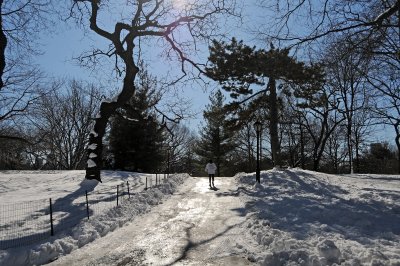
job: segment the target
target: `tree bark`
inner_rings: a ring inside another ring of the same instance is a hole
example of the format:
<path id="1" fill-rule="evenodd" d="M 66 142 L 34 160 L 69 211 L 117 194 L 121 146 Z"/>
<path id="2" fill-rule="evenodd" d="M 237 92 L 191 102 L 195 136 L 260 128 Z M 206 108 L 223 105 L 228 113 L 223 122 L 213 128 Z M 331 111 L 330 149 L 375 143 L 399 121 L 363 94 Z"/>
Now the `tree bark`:
<path id="1" fill-rule="evenodd" d="M 252 147 L 251 137 L 250 133 L 250 129 L 248 125 L 246 125 L 246 137 L 247 144 L 246 142 L 248 160 L 247 163 L 247 172 L 251 172 L 253 168 L 253 151 L 251 147 Z"/>
<path id="2" fill-rule="evenodd" d="M 279 121 L 278 110 L 277 98 L 276 81 L 274 78 L 270 77 L 268 83 L 270 95 L 269 94 L 270 116 L 270 126 L 271 144 L 271 148 L 274 165 L 274 166 L 281 167 L 280 148 L 279 142 L 278 125 Z"/>
<path id="3" fill-rule="evenodd" d="M 301 160 L 301 167 L 304 171 L 305 169 L 305 146 L 304 135 L 303 130 L 302 123 L 300 120 L 300 144 Z"/>
<path id="4" fill-rule="evenodd" d="M 349 166 L 350 174 L 352 174 L 354 173 L 353 164 L 353 154 L 352 137 L 352 129 L 351 122 L 348 122 L 347 125 L 347 142 L 349 157 Z"/>
<path id="5" fill-rule="evenodd" d="M 115 113 L 116 109 L 119 108 L 133 96 L 135 91 L 134 80 L 139 70 L 134 64 L 132 59 L 131 63 L 127 65 L 127 69 L 123 84 L 123 88 L 116 101 L 110 102 L 102 102 L 100 108 L 98 117 L 96 117 L 94 126 L 92 131 L 89 136 L 88 158 L 86 170 L 86 179 L 95 179 L 102 183 L 101 178 L 100 171 L 103 165 L 102 160 L 103 145 L 102 140 L 104 136 L 106 130 L 107 124 L 111 115 Z M 128 63 L 128 60 L 124 61 Z"/>
<path id="6" fill-rule="evenodd" d="M 6 63 L 5 60 L 5 51 L 7 44 L 7 39 L 4 33 L 3 28 L 3 23 L 1 14 L 2 12 L 2 8 L 3 0 L 0 0 L 0 92 L 4 85 L 3 82 L 3 76 Z"/>
<path id="7" fill-rule="evenodd" d="M 100 28 L 97 24 L 97 19 L 99 8 L 99 2 L 94 0 L 90 1 L 91 5 L 90 28 L 99 35 L 107 39 L 112 42 L 115 48 L 115 52 L 123 61 L 125 68 L 125 75 L 123 82 L 122 89 L 116 100 L 110 101 L 103 101 L 100 106 L 100 110 L 98 115 L 95 119 L 95 123 L 92 131 L 89 136 L 88 157 L 86 168 L 86 179 L 95 179 L 101 182 L 101 176 L 100 171 L 102 168 L 102 159 L 103 145 L 102 140 L 104 136 L 109 119 L 111 115 L 134 95 L 135 91 L 134 81 L 139 70 L 134 61 L 134 48 L 135 46 L 133 41 L 136 35 L 137 31 L 130 31 L 121 41 L 120 39 L 122 31 L 126 25 L 119 23 L 116 24 L 114 33 L 110 33 Z"/>

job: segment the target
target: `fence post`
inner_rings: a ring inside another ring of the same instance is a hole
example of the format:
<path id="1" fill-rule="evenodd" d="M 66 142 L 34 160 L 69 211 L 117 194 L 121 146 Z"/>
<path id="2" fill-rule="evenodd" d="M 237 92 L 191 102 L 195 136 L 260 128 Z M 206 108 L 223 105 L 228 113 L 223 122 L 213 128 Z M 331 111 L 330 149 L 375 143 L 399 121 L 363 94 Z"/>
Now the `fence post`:
<path id="1" fill-rule="evenodd" d="M 54 232 L 53 219 L 53 215 L 52 204 L 52 200 L 50 197 L 50 216 L 51 232 L 51 236 L 54 236 Z"/>
<path id="2" fill-rule="evenodd" d="M 146 177 L 146 181 L 145 190 L 147 190 L 147 175 Z"/>
<path id="3" fill-rule="evenodd" d="M 119 185 L 117 185 L 117 207 L 119 204 Z"/>
<path id="4" fill-rule="evenodd" d="M 86 198 L 86 203 L 87 217 L 89 220 L 89 208 L 88 195 L 87 190 L 85 190 Z"/>
<path id="5" fill-rule="evenodd" d="M 127 181 L 126 180 L 128 193 L 128 197 L 130 200 L 130 195 L 129 182 Z"/>
<path id="6" fill-rule="evenodd" d="M 156 187 L 158 183 L 158 176 L 156 172 Z"/>

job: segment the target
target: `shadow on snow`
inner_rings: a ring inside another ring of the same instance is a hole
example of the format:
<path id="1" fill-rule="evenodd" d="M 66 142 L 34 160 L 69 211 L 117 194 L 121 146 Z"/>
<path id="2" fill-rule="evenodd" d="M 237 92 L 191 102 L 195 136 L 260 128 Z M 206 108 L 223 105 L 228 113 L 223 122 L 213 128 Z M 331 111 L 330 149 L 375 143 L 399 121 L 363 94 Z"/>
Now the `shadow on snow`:
<path id="1" fill-rule="evenodd" d="M 364 189 L 360 197 L 353 197 L 349 192 L 338 186 L 329 183 L 311 174 L 303 172 L 299 175 L 295 172 L 288 170 L 262 173 L 263 189 L 248 189 L 240 186 L 236 191 L 221 193 L 217 196 L 223 196 L 227 195 L 238 196 L 242 193 L 251 196 L 252 200 L 247 203 L 245 208 L 236 210 L 243 215 L 255 211 L 258 219 L 265 220 L 274 228 L 291 233 L 293 237 L 302 240 L 314 234 L 319 235 L 331 232 L 339 233 L 345 238 L 367 244 L 369 240 L 374 238 L 392 240 L 400 234 L 400 208 L 398 204 L 400 197 L 400 192 L 394 190 Z M 254 183 L 255 178 L 248 176 L 252 181 L 246 180 L 249 185 Z M 390 200 L 383 201 L 380 197 Z"/>
<path id="2" fill-rule="evenodd" d="M 109 187 L 94 191 L 98 185 L 98 181 L 84 179 L 79 185 L 77 190 L 57 199 L 52 202 L 52 207 L 54 226 L 53 225 L 54 235 L 64 233 L 69 234 L 72 227 L 87 219 L 95 214 L 95 210 L 102 210 L 109 209 L 116 205 L 116 187 Z M 50 236 L 50 225 L 49 218 L 46 218 L 44 223 L 41 218 L 49 216 L 50 211 L 48 206 L 40 210 L 34 211 L 34 213 L 24 218 L 23 223 L 21 227 L 34 226 L 35 234 L 28 230 L 25 236 L 23 231 L 17 238 L 12 238 L 0 241 L 0 248 L 20 247 L 31 244 L 40 244 L 46 242 Z M 115 175 L 114 178 L 120 179 L 121 183 L 129 179 L 131 192 L 145 187 L 144 181 L 139 178 L 140 174 L 125 172 L 121 172 L 103 171 L 103 174 L 108 176 Z M 87 211 L 86 200 L 86 191 L 88 193 L 89 207 Z M 111 207 L 96 206 L 96 204 L 107 204 Z M 8 225 L 3 226 L 7 227 Z"/>

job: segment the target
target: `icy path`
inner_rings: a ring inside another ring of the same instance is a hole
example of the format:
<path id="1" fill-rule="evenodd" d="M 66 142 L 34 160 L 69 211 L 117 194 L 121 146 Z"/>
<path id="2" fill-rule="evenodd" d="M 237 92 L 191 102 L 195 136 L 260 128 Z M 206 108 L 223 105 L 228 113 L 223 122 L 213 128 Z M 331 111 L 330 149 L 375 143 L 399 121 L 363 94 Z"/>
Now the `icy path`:
<path id="1" fill-rule="evenodd" d="M 250 240 L 243 240 L 244 224 L 246 217 L 244 210 L 245 202 L 241 202 L 239 197 L 235 192 L 237 188 L 233 178 L 216 178 L 215 185 L 220 189 L 216 191 L 208 189 L 208 178 L 189 178 L 176 193 L 161 204 L 155 207 L 148 213 L 139 217 L 129 224 L 55 261 L 50 265 L 249 265 L 253 264 L 247 259 L 246 248 L 242 245 Z"/>

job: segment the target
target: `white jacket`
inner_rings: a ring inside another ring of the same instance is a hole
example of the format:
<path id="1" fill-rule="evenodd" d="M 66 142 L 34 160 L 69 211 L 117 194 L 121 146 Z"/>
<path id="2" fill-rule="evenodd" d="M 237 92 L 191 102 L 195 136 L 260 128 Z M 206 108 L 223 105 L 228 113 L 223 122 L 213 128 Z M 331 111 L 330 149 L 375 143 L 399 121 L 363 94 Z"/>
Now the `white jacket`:
<path id="1" fill-rule="evenodd" d="M 205 166 L 205 171 L 209 174 L 215 174 L 215 172 L 217 168 L 215 164 L 213 163 L 207 163 L 206 168 Z"/>

